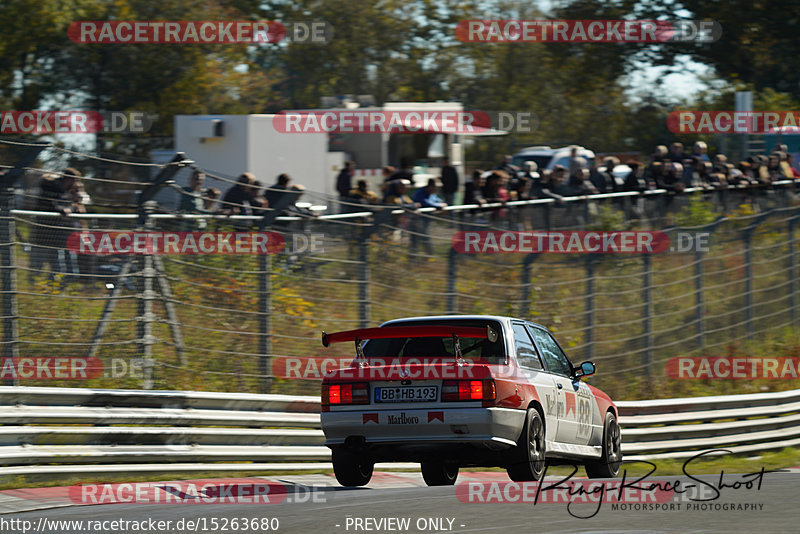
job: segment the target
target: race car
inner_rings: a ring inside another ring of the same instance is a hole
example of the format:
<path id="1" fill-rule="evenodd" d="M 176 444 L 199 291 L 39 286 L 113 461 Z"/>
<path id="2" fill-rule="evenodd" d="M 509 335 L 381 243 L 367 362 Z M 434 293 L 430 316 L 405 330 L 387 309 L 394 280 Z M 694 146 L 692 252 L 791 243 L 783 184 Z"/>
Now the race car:
<path id="1" fill-rule="evenodd" d="M 380 326 L 322 335 L 322 345 L 354 341 L 356 355 L 350 367 L 331 371 L 323 378 L 321 397 L 321 422 L 327 446 L 331 448 L 335 476 L 342 486 L 364 486 L 370 481 L 375 462 L 419 462 L 424 480 L 430 486 L 454 484 L 460 467 L 503 467 L 513 481 L 532 481 L 541 479 L 546 464 L 583 464 L 589 477 L 616 477 L 622 460 L 618 410 L 608 395 L 580 380 L 596 371 L 594 363 L 587 361 L 575 367 L 547 328 L 526 320 L 497 316 L 479 315 L 416 317 L 392 320 Z"/>

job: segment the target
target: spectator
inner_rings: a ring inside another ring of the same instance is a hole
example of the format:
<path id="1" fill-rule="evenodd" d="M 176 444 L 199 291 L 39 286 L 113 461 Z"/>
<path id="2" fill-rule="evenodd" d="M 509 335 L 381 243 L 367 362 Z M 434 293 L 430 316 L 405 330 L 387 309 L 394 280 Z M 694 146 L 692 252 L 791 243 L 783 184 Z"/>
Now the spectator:
<path id="1" fill-rule="evenodd" d="M 275 184 L 274 184 L 264 192 L 264 196 L 269 206 L 276 206 L 278 202 L 282 199 L 289 190 L 289 184 L 291 180 L 290 175 L 283 173 L 278 176 Z"/>
<path id="2" fill-rule="evenodd" d="M 614 157 L 610 157 L 605 159 L 603 168 L 596 168 L 594 172 L 590 172 L 589 180 L 599 193 L 613 193 L 621 190 L 621 184 L 617 184 L 613 171 L 620 162 Z"/>
<path id="3" fill-rule="evenodd" d="M 442 162 L 441 172 L 442 192 L 444 197 L 444 201 L 449 205 L 453 205 L 455 202 L 455 195 L 459 188 L 459 178 L 456 168 L 451 165 L 450 164 L 449 158 L 444 158 Z"/>
<path id="4" fill-rule="evenodd" d="M 367 181 L 363 179 L 357 180 L 357 187 L 350 191 L 350 200 L 362 204 L 379 204 L 379 197 L 373 192 L 369 190 Z"/>
<path id="5" fill-rule="evenodd" d="M 420 206 L 410 198 L 407 192 L 411 182 L 405 179 L 391 181 L 386 183 L 386 193 L 383 199 L 383 203 L 395 208 L 401 208 L 407 210 L 414 210 Z M 391 233 L 393 241 L 398 242 L 402 239 L 402 234 L 404 230 L 408 230 L 412 223 L 410 214 L 405 213 L 396 217 L 394 224 L 395 228 Z"/>
<path id="6" fill-rule="evenodd" d="M 418 246 L 422 245 L 428 255 L 433 255 L 433 250 L 429 230 L 431 219 L 427 214 L 419 214 L 413 218 L 412 223 L 410 252 L 414 255 Z M 443 199 L 437 195 L 437 185 L 435 179 L 429 179 L 426 187 L 418 189 L 412 197 L 413 202 L 417 203 L 422 207 L 430 207 L 441 209 L 447 206 Z"/>
<path id="7" fill-rule="evenodd" d="M 218 188 L 208 187 L 203 192 L 203 196 L 204 210 L 208 213 L 218 213 L 218 202 L 221 196 L 221 192 Z"/>
<path id="8" fill-rule="evenodd" d="M 393 179 L 393 175 L 395 172 L 395 168 L 392 166 L 384 166 L 382 169 L 381 195 L 384 199 L 388 193 L 389 184 Z"/>
<path id="9" fill-rule="evenodd" d="M 486 182 L 482 189 L 482 195 L 487 202 L 490 203 L 507 202 L 510 198 L 508 191 L 503 186 L 503 180 L 508 176 L 504 171 L 494 170 L 486 178 Z"/>
<path id="10" fill-rule="evenodd" d="M 262 202 L 257 199 L 258 188 L 258 183 L 253 174 L 245 171 L 238 179 L 237 183 L 227 191 L 222 201 L 223 207 L 223 213 L 230 215 L 249 215 L 251 216 L 255 214 L 254 208 L 259 208 L 264 207 Z M 239 227 L 248 227 L 249 223 L 237 225 Z"/>
<path id="11" fill-rule="evenodd" d="M 711 172 L 714 176 L 712 180 L 716 187 L 726 187 L 731 184 L 730 177 L 730 170 L 732 169 L 732 165 L 728 164 L 727 157 L 723 154 L 717 154 L 714 158 L 713 167 Z"/>
<path id="12" fill-rule="evenodd" d="M 91 272 L 92 256 L 83 254 L 80 255 L 74 252 L 64 249 L 66 270 L 76 276 L 82 274 L 87 274 Z M 76 179 L 67 194 L 72 204 L 72 209 L 73 213 L 86 213 L 86 206 L 91 204 L 91 197 L 86 193 L 83 181 L 79 179 Z M 76 231 L 87 230 L 89 226 L 87 220 L 83 219 L 73 220 L 72 226 Z M 64 278 L 65 284 L 70 278 Z M 88 279 L 81 279 L 87 282 Z"/>
<path id="13" fill-rule="evenodd" d="M 786 150 L 782 150 L 776 153 L 779 159 L 779 166 L 781 174 L 783 180 L 789 179 L 793 179 L 794 175 L 792 168 L 789 162 L 789 155 Z"/>
<path id="14" fill-rule="evenodd" d="M 195 170 L 192 174 L 189 180 L 189 185 L 183 188 L 180 201 L 179 211 L 186 213 L 206 213 L 203 195 L 203 186 L 205 178 L 205 174 L 199 170 Z M 196 220 L 186 220 L 182 226 L 184 230 L 189 231 L 196 228 L 202 230 L 206 228 L 208 223 L 206 219 L 200 219 Z"/>
<path id="15" fill-rule="evenodd" d="M 339 195 L 341 201 L 346 201 L 350 195 L 350 191 L 352 190 L 352 179 L 355 168 L 355 162 L 351 161 L 347 161 L 337 177 L 336 184 L 336 189 Z"/>
<path id="16" fill-rule="evenodd" d="M 580 167 L 574 174 L 569 177 L 568 186 L 571 192 L 569 196 L 581 196 L 593 194 L 597 194 L 598 192 L 597 188 L 593 185 L 589 179 L 590 173 L 588 169 Z"/>
<path id="17" fill-rule="evenodd" d="M 530 183 L 528 194 L 528 199 L 536 199 L 551 198 L 558 201 L 562 201 L 563 197 L 554 193 L 549 189 L 550 185 L 538 172 L 535 172 L 538 167 L 535 162 L 526 162 L 532 165 L 530 168 L 533 171 L 528 176 Z"/>
<path id="18" fill-rule="evenodd" d="M 683 181 L 683 165 L 679 162 L 666 163 L 664 171 L 660 177 L 660 181 L 656 183 L 658 187 L 673 193 L 680 193 L 685 189 L 685 185 Z"/>
<path id="19" fill-rule="evenodd" d="M 51 175 L 45 175 L 39 183 L 40 192 L 36 207 L 37 211 L 54 212 L 62 216 L 41 216 L 34 218 L 30 239 L 32 245 L 31 249 L 30 266 L 32 279 L 48 265 L 50 269 L 49 280 L 54 280 L 54 273 L 67 273 L 67 260 L 65 254 L 66 241 L 73 228 L 70 222 L 66 217 L 74 212 L 73 191 L 75 183 L 83 174 L 73 168 L 66 168 L 58 178 Z"/>
<path id="20" fill-rule="evenodd" d="M 521 170 L 517 166 L 512 164 L 512 155 L 505 155 L 502 162 L 494 169 L 505 172 L 507 176 L 514 176 Z"/>
<path id="21" fill-rule="evenodd" d="M 298 185 L 290 186 L 291 178 L 288 174 L 283 173 L 278 176 L 275 184 L 265 190 L 265 197 L 268 206 L 278 209 L 279 204 L 287 201 L 283 199 L 288 195 L 294 199 L 288 201 L 289 203 L 276 217 L 286 216 L 289 211 L 294 211 L 294 203 L 298 200 L 305 190 L 304 186 Z M 282 226 L 286 225 L 286 221 L 280 221 L 275 225 Z"/>
<path id="22" fill-rule="evenodd" d="M 439 209 L 446 207 L 447 205 L 442 198 L 437 195 L 438 188 L 435 179 L 429 179 L 426 187 L 421 188 L 414 193 L 412 200 L 417 203 L 422 207 L 433 207 Z"/>
<path id="23" fill-rule="evenodd" d="M 518 200 L 529 200 L 531 194 L 533 182 L 540 179 L 539 173 L 537 172 L 538 166 L 535 161 L 526 161 L 523 166 L 523 170 L 510 180 L 509 186 L 510 190 L 515 192 Z"/>
<path id="24" fill-rule="evenodd" d="M 586 166 L 586 162 L 585 158 L 578 156 L 578 147 L 573 146 L 570 151 L 570 155 L 568 161 L 567 169 L 570 176 L 576 175 L 578 171 Z"/>
<path id="25" fill-rule="evenodd" d="M 399 180 L 395 180 L 388 183 L 387 194 L 383 199 L 383 203 L 404 208 L 405 209 L 415 209 L 421 206 L 414 202 L 407 193 L 408 187 L 410 185 L 410 181 L 403 179 Z"/>
<path id="26" fill-rule="evenodd" d="M 795 158 L 793 154 L 787 154 L 787 162 L 791 168 L 792 174 L 792 179 L 796 179 L 800 178 L 800 169 L 798 169 L 795 163 Z"/>
<path id="27" fill-rule="evenodd" d="M 485 204 L 486 202 L 482 195 L 483 180 L 482 176 L 485 171 L 479 170 L 473 171 L 471 179 L 465 182 L 464 186 L 464 197 L 463 201 L 465 205 Z"/>
<path id="28" fill-rule="evenodd" d="M 679 142 L 675 142 L 670 145 L 670 149 L 668 154 L 666 158 L 670 161 L 679 163 L 682 167 L 682 163 L 687 157 L 684 151 L 684 145 Z"/>
<path id="29" fill-rule="evenodd" d="M 702 161 L 706 162 L 710 161 L 709 155 L 708 157 L 707 152 L 707 144 L 702 141 L 698 141 L 694 143 L 692 156 L 700 158 Z"/>
<path id="30" fill-rule="evenodd" d="M 556 165 L 553 169 L 550 175 L 549 185 L 548 189 L 558 196 L 563 197 L 572 196 L 572 192 L 568 184 L 568 179 L 567 168 L 562 165 Z"/>

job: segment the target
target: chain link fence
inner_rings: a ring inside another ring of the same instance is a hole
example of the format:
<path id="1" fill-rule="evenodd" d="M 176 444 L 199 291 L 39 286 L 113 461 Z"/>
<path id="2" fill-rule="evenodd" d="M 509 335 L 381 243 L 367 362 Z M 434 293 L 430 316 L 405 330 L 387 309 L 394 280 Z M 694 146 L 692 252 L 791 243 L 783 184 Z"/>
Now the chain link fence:
<path id="1" fill-rule="evenodd" d="M 587 197 L 415 210 L 357 205 L 344 208 L 335 200 L 307 191 L 302 199 L 350 214 L 322 215 L 289 206 L 283 215 L 272 209 L 256 216 L 194 215 L 166 212 L 151 202 L 148 192 L 171 185 L 171 177 L 192 163 L 177 157 L 173 163 L 154 168 L 151 180 L 133 183 L 138 192 L 133 208 L 106 212 L 61 214 L 20 208 L 34 192 L 12 187 L 23 174 L 42 174 L 28 163 L 7 166 L 0 217 L 0 252 L 2 256 L 3 376 L 6 384 L 53 385 L 58 377 L 34 375 L 20 361 L 48 357 L 77 358 L 103 369 L 87 379 L 62 378 L 57 385 L 94 387 L 238 391 L 315 394 L 326 369 L 344 364 L 352 357 L 352 347 L 321 348 L 320 333 L 363 327 L 400 317 L 445 314 L 492 314 L 522 317 L 550 327 L 573 360 L 593 359 L 601 371 L 591 380 L 618 399 L 657 396 L 659 387 L 666 387 L 665 361 L 686 353 L 725 354 L 798 327 L 798 289 L 795 226 L 800 213 L 793 181 L 752 189 L 730 189 L 673 195 L 659 190 Z M 702 236 L 705 244 L 657 254 L 460 254 L 453 248 L 453 235 L 466 230 L 620 230 L 633 229 L 666 230 L 674 245 Z M 281 234 L 286 246 L 278 254 L 85 254 L 65 243 L 75 232 L 190 231 L 201 228 L 205 232 L 266 230 Z M 688 228 L 673 226 L 697 213 L 697 204 L 705 207 L 705 224 Z"/>

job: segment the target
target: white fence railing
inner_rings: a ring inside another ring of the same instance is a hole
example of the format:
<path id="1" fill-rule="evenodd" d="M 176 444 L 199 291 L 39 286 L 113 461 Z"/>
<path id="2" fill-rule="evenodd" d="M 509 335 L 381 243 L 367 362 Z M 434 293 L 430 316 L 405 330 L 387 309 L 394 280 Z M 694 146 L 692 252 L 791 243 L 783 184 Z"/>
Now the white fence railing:
<path id="1" fill-rule="evenodd" d="M 118 472 L 190 472 L 330 469 L 330 455 L 320 428 L 318 397 L 227 393 L 19 387 L 1 387 L 0 400 L 0 475 Z M 722 447 L 738 454 L 800 445 L 800 390 L 774 393 L 619 402 L 624 454 L 630 459 L 690 457 L 703 450 Z"/>

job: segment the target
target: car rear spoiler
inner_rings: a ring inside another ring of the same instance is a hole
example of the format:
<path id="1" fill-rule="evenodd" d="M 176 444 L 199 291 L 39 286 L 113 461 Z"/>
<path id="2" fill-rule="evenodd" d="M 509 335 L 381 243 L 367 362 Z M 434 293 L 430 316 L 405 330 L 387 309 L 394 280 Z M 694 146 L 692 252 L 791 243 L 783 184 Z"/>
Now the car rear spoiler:
<path id="1" fill-rule="evenodd" d="M 495 343 L 498 334 L 489 326 L 485 328 L 475 327 L 444 326 L 408 326 L 373 328 L 369 328 L 338 332 L 329 334 L 322 332 L 322 345 L 328 347 L 331 343 L 335 343 L 371 339 L 383 339 L 413 337 L 449 337 L 454 336 L 470 338 L 483 338 Z"/>
<path id="2" fill-rule="evenodd" d="M 461 350 L 459 337 L 488 339 L 492 343 L 498 339 L 498 334 L 488 324 L 485 328 L 475 327 L 463 327 L 443 325 L 424 325 L 422 326 L 408 326 L 369 328 L 345 331 L 329 334 L 322 332 L 322 343 L 326 348 L 332 343 L 354 341 L 358 359 L 361 366 L 366 365 L 365 358 L 362 347 L 361 341 L 367 339 L 384 339 L 414 337 L 452 337 L 457 365 L 463 365 L 464 361 Z"/>

